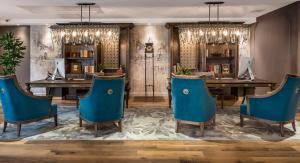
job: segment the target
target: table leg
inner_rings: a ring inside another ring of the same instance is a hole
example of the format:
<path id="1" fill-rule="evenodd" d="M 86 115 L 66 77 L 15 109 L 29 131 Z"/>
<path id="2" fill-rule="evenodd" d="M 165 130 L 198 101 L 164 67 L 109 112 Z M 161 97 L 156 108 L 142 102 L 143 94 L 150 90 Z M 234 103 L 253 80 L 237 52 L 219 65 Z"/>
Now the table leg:
<path id="1" fill-rule="evenodd" d="M 46 95 L 49 96 L 47 95 L 54 96 L 54 88 L 48 87 L 50 88 L 46 88 Z"/>
<path id="2" fill-rule="evenodd" d="M 243 87 L 243 99 L 241 104 L 243 104 L 245 102 L 246 96 L 246 91 L 247 93 L 246 87 Z"/>
<path id="3" fill-rule="evenodd" d="M 26 84 L 26 88 L 27 92 L 33 94 L 31 91 L 31 87 L 30 84 Z"/>
<path id="4" fill-rule="evenodd" d="M 171 93 L 171 89 L 170 88 L 166 88 L 168 89 L 168 103 L 170 109 L 171 107 L 172 98 Z"/>
<path id="5" fill-rule="evenodd" d="M 126 92 L 126 97 L 125 95 L 126 101 L 126 108 L 128 108 L 129 96 L 130 96 L 130 92 L 129 88 Z"/>

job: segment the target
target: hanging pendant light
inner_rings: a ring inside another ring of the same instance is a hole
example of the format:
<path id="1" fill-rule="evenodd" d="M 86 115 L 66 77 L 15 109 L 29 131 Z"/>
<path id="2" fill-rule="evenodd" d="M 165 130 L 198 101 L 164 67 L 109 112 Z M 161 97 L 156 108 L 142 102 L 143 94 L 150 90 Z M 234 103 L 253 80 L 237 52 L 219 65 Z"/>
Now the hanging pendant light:
<path id="1" fill-rule="evenodd" d="M 207 5 L 208 5 L 208 22 L 201 22 L 194 24 L 187 24 L 179 25 L 179 37 L 181 41 L 191 43 L 199 43 L 197 42 L 204 43 L 237 43 L 241 40 L 242 36 L 246 38 L 248 36 L 249 28 L 248 26 L 243 24 L 243 22 L 221 22 L 220 19 L 220 5 L 224 4 L 224 2 L 222 1 L 211 1 L 203 3 Z M 216 17 L 216 21 L 212 21 L 211 14 L 212 7 L 216 7 L 217 9 Z"/>
<path id="2" fill-rule="evenodd" d="M 120 30 L 119 26 L 115 25 L 106 25 L 99 22 L 91 22 L 91 6 L 95 6 L 95 3 L 78 3 L 76 4 L 80 7 L 81 13 L 80 22 L 62 23 L 58 23 L 55 25 L 50 26 L 50 27 L 52 34 L 52 38 L 56 43 L 60 45 L 63 43 L 70 44 L 68 43 L 77 44 L 92 44 L 106 41 L 109 42 L 119 41 Z M 83 8 L 88 8 L 88 21 L 86 22 L 83 21 Z"/>

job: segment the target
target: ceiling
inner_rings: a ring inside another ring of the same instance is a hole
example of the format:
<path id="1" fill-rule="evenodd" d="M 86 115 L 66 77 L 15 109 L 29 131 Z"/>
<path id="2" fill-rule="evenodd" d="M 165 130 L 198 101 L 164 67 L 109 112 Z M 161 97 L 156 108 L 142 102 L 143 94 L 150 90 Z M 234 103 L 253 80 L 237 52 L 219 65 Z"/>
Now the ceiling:
<path id="1" fill-rule="evenodd" d="M 80 21 L 80 8 L 75 4 L 79 2 L 95 2 L 96 6 L 92 7 L 91 12 L 92 21 L 109 22 L 124 22 L 142 24 L 159 24 L 169 22 L 183 22 L 208 21 L 208 7 L 203 3 L 209 0 L 92 0 L 88 1 L 84 0 L 0 0 L 0 25 L 15 25 L 19 24 L 23 25 L 46 24 L 53 24 L 59 22 Z M 254 23 L 257 17 L 274 10 L 295 2 L 294 0 L 224 0 L 225 4 L 220 7 L 220 20 L 227 21 L 243 21 L 247 23 Z M 216 8 L 213 8 L 212 13 L 212 17 L 216 17 Z M 88 14 L 86 9 L 83 14 L 87 16 Z"/>

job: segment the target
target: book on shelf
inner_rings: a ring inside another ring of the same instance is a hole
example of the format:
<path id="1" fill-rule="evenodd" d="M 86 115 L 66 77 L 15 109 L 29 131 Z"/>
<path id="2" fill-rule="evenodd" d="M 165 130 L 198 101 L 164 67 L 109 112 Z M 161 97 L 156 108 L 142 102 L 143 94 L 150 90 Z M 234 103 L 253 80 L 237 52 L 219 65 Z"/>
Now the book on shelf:
<path id="1" fill-rule="evenodd" d="M 225 74 L 230 74 L 230 64 L 222 64 L 222 73 Z"/>
<path id="2" fill-rule="evenodd" d="M 217 74 L 221 72 L 221 66 L 217 64 L 214 65 L 213 63 L 212 65 L 208 65 L 207 70 L 209 72 L 215 72 L 213 73 Z"/>
<path id="3" fill-rule="evenodd" d="M 88 65 L 90 66 L 85 66 L 84 69 L 85 73 L 94 73 L 94 66 Z"/>

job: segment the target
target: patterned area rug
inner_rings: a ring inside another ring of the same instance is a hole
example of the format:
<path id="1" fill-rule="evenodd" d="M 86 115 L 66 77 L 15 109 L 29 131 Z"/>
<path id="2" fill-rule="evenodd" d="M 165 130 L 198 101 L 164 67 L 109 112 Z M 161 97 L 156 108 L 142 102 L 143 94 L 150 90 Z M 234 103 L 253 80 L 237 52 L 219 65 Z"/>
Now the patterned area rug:
<path id="1" fill-rule="evenodd" d="M 99 131 L 97 139 L 94 136 L 93 126 L 84 123 L 82 128 L 78 126 L 78 110 L 74 107 L 59 107 L 58 111 L 59 113 L 59 126 L 55 128 L 54 127 L 53 119 L 49 119 L 38 122 L 23 125 L 20 139 L 27 140 L 67 140 L 72 139 L 77 140 L 81 139 L 82 140 L 267 140 L 271 141 L 286 140 L 300 140 L 300 124 L 297 122 L 297 131 L 295 135 L 290 124 L 287 124 L 285 128 L 285 136 L 283 139 L 279 134 L 279 128 L 277 124 L 266 123 L 265 121 L 245 120 L 245 125 L 243 128 L 239 127 L 239 109 L 228 108 L 218 111 L 216 118 L 216 125 L 214 128 L 210 127 L 205 128 L 204 137 L 200 137 L 200 131 L 199 127 L 190 125 L 180 125 L 180 133 L 175 133 L 175 122 L 171 110 L 166 108 L 156 108 L 150 109 L 132 108 L 126 109 L 123 121 L 123 132 L 117 132 L 117 127 L 111 124 L 105 124 Z M 18 139 L 16 135 L 16 126 L 12 125 L 8 125 L 7 130 L 4 134 L 0 134 L 0 140 L 5 140 Z M 3 125 L 2 123 L 0 129 L 2 132 Z"/>

